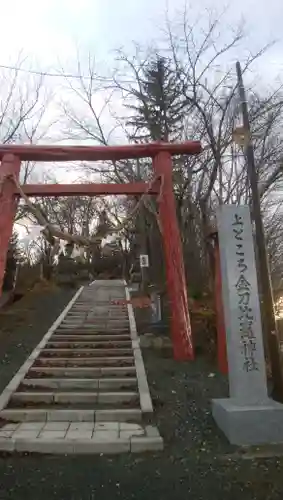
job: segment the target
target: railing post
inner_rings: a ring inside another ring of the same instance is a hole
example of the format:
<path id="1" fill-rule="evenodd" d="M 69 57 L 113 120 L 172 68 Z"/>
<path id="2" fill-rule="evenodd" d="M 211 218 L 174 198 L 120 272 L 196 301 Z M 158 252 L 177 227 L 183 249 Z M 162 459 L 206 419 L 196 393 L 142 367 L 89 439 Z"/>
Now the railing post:
<path id="1" fill-rule="evenodd" d="M 9 180 L 9 176 L 15 175 L 17 178 L 19 177 L 21 160 L 12 154 L 8 154 L 3 156 L 0 167 L 0 296 L 1 298 L 6 263 L 7 253 L 9 245 L 9 241 L 12 234 L 13 225 L 16 209 L 16 205 L 14 195 L 14 190 L 15 188 L 12 180 Z"/>
<path id="2" fill-rule="evenodd" d="M 175 360 L 190 360 L 194 358 L 193 346 L 191 328 L 189 315 L 187 293 L 185 276 L 182 247 L 176 213 L 175 197 L 173 192 L 172 171 L 172 159 L 170 153 L 162 152 L 156 155 L 153 159 L 153 168 L 156 175 L 161 175 L 161 192 L 159 198 L 159 213 L 162 231 L 166 266 L 167 284 L 168 295 L 171 311 L 171 330 L 174 353 Z"/>

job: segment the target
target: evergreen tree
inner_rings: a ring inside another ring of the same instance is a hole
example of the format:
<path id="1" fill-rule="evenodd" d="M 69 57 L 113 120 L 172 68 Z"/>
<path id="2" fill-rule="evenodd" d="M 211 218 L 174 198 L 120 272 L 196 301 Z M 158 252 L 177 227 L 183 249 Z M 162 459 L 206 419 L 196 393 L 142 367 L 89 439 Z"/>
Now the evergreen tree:
<path id="1" fill-rule="evenodd" d="M 139 82 L 139 90 L 132 89 L 132 94 L 138 103 L 126 106 L 134 111 L 134 114 L 127 123 L 134 128 L 133 137 L 150 141 L 175 141 L 180 138 L 183 127 L 183 113 L 184 103 L 180 86 L 181 84 L 171 67 L 169 61 L 157 54 L 156 58 L 151 60 L 148 65 L 144 67 L 142 76 Z"/>
<path id="2" fill-rule="evenodd" d="M 147 142 L 157 141 L 174 142 L 182 139 L 184 124 L 184 100 L 181 87 L 181 83 L 169 60 L 157 54 L 148 63 L 143 65 L 140 76 L 137 81 L 138 88 L 130 89 L 134 102 L 129 107 L 133 113 L 127 124 L 132 128 L 132 139 Z M 136 226 L 139 244 L 137 253 L 149 253 L 151 265 L 146 278 L 157 284 L 162 284 L 164 280 L 164 262 L 160 257 L 162 253 L 162 241 L 155 218 L 146 208 L 142 207 L 136 222 Z"/>

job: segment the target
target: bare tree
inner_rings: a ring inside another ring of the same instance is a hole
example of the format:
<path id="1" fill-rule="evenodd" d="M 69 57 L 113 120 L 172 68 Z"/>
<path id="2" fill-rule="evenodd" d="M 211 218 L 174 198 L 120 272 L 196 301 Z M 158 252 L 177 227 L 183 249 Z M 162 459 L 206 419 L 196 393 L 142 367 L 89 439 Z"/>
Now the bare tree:
<path id="1" fill-rule="evenodd" d="M 45 118 L 46 112 L 52 98 L 52 93 L 45 83 L 44 75 L 29 73 L 27 67 L 27 59 L 20 53 L 13 66 L 16 69 L 1 68 L 0 73 L 0 88 L 1 92 L 0 109 L 0 142 L 3 144 L 30 144 L 40 141 L 48 132 L 50 125 Z M 23 162 L 21 166 L 20 180 L 23 185 L 30 179 L 33 173 L 35 165 L 33 162 Z M 16 222 L 20 220 L 24 217 L 25 213 L 20 203 L 19 204 L 16 217 Z"/>
<path id="2" fill-rule="evenodd" d="M 233 60 L 245 43 L 245 25 L 241 22 L 233 29 L 226 25 L 225 16 L 213 16 L 208 12 L 196 22 L 191 18 L 191 14 L 186 8 L 174 23 L 168 19 L 164 30 L 165 39 L 157 43 L 161 48 L 135 48 L 134 53 L 117 52 L 117 64 L 112 83 L 97 74 L 94 57 L 88 56 L 87 64 L 79 62 L 77 67 L 80 77 L 76 82 L 68 82 L 69 95 L 73 99 L 63 105 L 67 123 L 66 133 L 72 138 L 80 138 L 92 143 L 108 145 L 118 129 L 121 137 L 130 142 L 154 140 L 177 140 L 200 139 L 204 148 L 202 156 L 190 158 L 177 158 L 174 162 L 174 188 L 188 274 L 190 278 L 195 271 L 194 283 L 198 283 L 202 274 L 202 289 L 208 281 L 207 270 L 207 261 L 212 249 L 206 237 L 214 220 L 215 207 L 220 203 L 250 203 L 250 197 L 242 145 L 235 142 L 235 129 L 239 129 L 240 122 L 237 84 Z M 281 192 L 282 156 L 282 88 L 259 92 L 253 79 L 252 65 L 269 47 L 265 46 L 254 54 L 246 52 L 242 61 L 243 71 L 249 83 L 250 115 L 262 203 L 267 215 L 267 224 L 271 224 L 269 206 Z M 115 162 L 97 166 L 90 165 L 92 173 L 109 182 L 129 182 L 139 178 L 148 179 L 152 176 L 150 163 L 142 159 L 140 165 L 132 161 Z M 148 205 L 144 213 L 148 226 L 154 232 L 158 229 Z M 119 199 L 115 208 L 117 217 L 123 216 Z"/>
<path id="3" fill-rule="evenodd" d="M 235 144 L 233 132 L 239 124 L 238 95 L 234 64 L 229 61 L 244 40 L 245 36 L 243 22 L 234 30 L 224 27 L 225 20 L 221 18 L 213 18 L 208 14 L 201 21 L 201 26 L 193 22 L 185 8 L 183 15 L 175 24 L 168 20 L 166 28 L 166 41 L 158 55 L 154 49 L 149 56 L 147 51 L 138 50 L 132 55 L 118 53 L 123 66 L 122 83 L 117 76 L 115 81 L 136 115 L 136 138 L 141 141 L 145 135 L 139 133 L 141 126 L 149 131 L 152 141 L 156 138 L 151 131 L 151 122 L 158 124 L 156 109 L 167 110 L 164 122 L 165 127 L 177 101 L 182 116 L 178 118 L 178 136 L 180 140 L 193 139 L 201 139 L 205 151 L 200 157 L 179 159 L 174 166 L 175 191 L 187 262 L 190 268 L 189 275 L 197 267 L 195 259 L 205 261 L 210 249 L 209 242 L 204 246 L 205 238 L 213 221 L 215 207 L 220 203 L 242 202 L 249 203 L 250 195 L 247 182 L 243 148 Z M 281 177 L 282 135 L 280 131 L 282 119 L 282 97 L 281 88 L 256 95 L 254 86 L 251 97 L 250 116 L 254 138 L 261 193 L 262 197 L 267 193 L 271 194 Z M 145 83 L 145 74 L 149 69 L 153 57 L 166 57 L 166 66 L 170 67 L 176 93 L 169 106 L 171 92 L 164 85 L 165 94 L 160 92 L 160 105 L 157 99 L 154 107 L 151 103 L 152 83 L 149 78 Z M 269 47 L 265 46 L 255 54 L 249 54 L 244 62 L 244 72 L 250 71 L 255 60 L 261 56 Z M 150 90 L 145 93 L 145 85 L 150 86 Z M 162 126 L 159 138 L 162 139 Z M 167 140 L 171 136 L 167 132 Z M 173 130 L 171 121 L 171 135 Z"/>

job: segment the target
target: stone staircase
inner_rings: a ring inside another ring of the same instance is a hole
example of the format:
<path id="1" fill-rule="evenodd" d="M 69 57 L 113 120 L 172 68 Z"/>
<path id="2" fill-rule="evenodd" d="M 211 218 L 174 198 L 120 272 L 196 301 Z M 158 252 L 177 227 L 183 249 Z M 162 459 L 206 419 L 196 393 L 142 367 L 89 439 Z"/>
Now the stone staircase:
<path id="1" fill-rule="evenodd" d="M 156 427 L 147 424 L 153 419 L 153 409 L 140 348 L 132 305 L 118 303 L 129 298 L 129 292 L 125 282 L 121 280 L 100 280 L 80 289 L 6 388 L 0 397 L 0 450 L 51 453 L 105 453 L 136 452 L 150 450 L 159 450 L 163 448 L 163 441 Z"/>

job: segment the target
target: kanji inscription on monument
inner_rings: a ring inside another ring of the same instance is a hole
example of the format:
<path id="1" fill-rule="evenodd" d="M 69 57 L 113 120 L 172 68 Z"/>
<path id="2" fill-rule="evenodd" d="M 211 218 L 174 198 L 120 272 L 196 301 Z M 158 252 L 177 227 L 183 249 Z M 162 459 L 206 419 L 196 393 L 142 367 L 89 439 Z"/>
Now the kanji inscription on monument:
<path id="1" fill-rule="evenodd" d="M 250 210 L 248 206 L 224 205 L 219 208 L 217 216 L 222 280 L 222 296 L 223 300 L 229 373 L 230 398 L 212 399 L 212 415 L 219 426 L 232 444 L 247 445 L 255 445 L 265 443 L 283 443 L 283 405 L 276 402 L 268 397 L 259 300 L 252 226 L 250 216 Z"/>
<path id="2" fill-rule="evenodd" d="M 251 223 L 249 206 L 229 205 L 218 211 L 218 222 L 221 268 L 223 288 L 224 312 L 227 336 L 227 349 L 229 368 L 230 396 L 249 402 L 262 400 L 267 398 L 265 366 L 263 347 L 260 308 L 258 290 L 252 227 Z"/>

